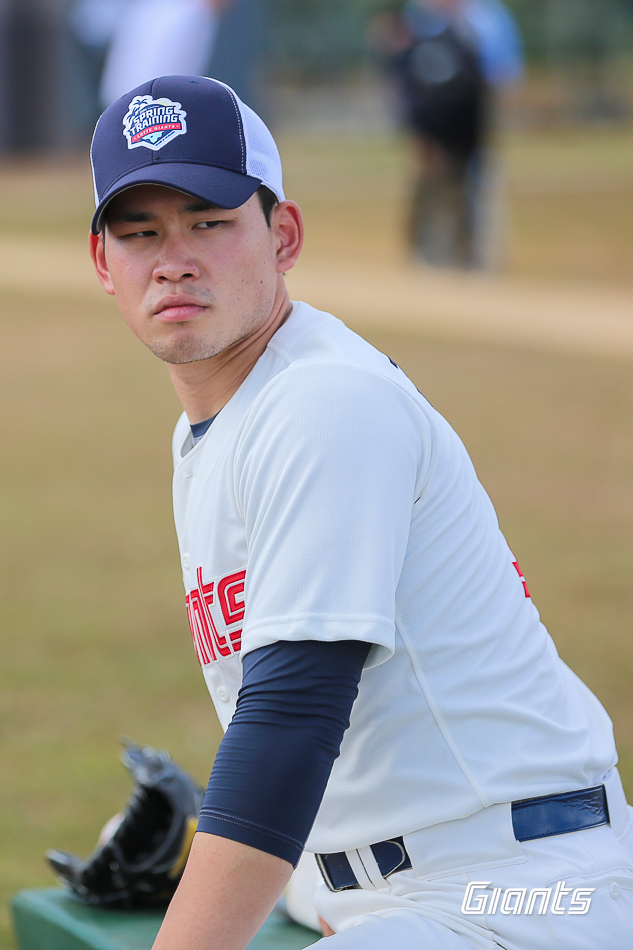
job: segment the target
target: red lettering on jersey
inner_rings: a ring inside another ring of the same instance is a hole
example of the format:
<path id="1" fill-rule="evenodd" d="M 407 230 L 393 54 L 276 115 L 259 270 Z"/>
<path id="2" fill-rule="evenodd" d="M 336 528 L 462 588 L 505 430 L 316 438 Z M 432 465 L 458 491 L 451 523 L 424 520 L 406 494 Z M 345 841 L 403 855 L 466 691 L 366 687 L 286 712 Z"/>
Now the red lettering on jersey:
<path id="1" fill-rule="evenodd" d="M 210 606 L 213 602 L 213 591 L 214 583 L 212 582 L 205 585 L 202 578 L 202 567 L 198 567 L 197 571 L 198 589 L 200 598 L 209 628 L 218 651 L 221 656 L 226 656 L 230 655 L 231 651 L 225 636 L 221 635 L 218 631 L 210 611 Z"/>
<path id="2" fill-rule="evenodd" d="M 216 658 L 212 640 L 208 626 L 206 616 L 198 590 L 194 588 L 186 598 L 186 604 L 195 650 L 201 665 L 206 665 Z"/>
<path id="3" fill-rule="evenodd" d="M 527 587 L 526 581 L 520 569 L 518 562 L 515 559 L 512 563 L 518 574 L 523 586 L 525 593 L 526 598 L 530 598 L 531 596 Z"/>
<path id="4" fill-rule="evenodd" d="M 245 570 L 229 575 L 221 579 L 218 583 L 218 595 L 224 619 L 227 626 L 237 622 L 242 622 L 244 617 L 244 601 L 243 596 L 244 592 Z M 240 599 L 238 603 L 238 595 Z"/>
<path id="5" fill-rule="evenodd" d="M 242 621 L 244 616 L 244 603 L 243 599 L 245 570 L 228 575 L 216 581 L 203 582 L 203 569 L 200 565 L 196 570 L 197 587 L 193 588 L 186 597 L 187 611 L 195 649 L 201 666 L 225 656 L 240 652 L 242 628 L 229 631 L 228 627 Z M 221 617 L 215 607 L 215 620 L 211 609 L 216 603 L 213 592 L 216 591 L 221 613 Z M 220 632 L 217 626 L 225 628 L 225 632 Z"/>

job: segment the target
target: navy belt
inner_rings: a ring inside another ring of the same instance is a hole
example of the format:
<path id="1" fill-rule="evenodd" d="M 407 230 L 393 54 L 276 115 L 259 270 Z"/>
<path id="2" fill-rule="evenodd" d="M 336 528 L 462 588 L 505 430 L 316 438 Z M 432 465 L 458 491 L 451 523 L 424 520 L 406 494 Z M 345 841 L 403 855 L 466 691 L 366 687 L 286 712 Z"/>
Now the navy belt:
<path id="1" fill-rule="evenodd" d="M 610 823 L 604 784 L 592 787 L 569 792 L 537 797 L 513 802 L 511 806 L 513 828 L 516 840 L 520 842 L 578 831 Z M 331 891 L 339 891 L 361 887 L 345 853 L 316 854 L 316 860 L 326 884 Z M 369 845 L 384 879 L 398 871 L 412 869 L 412 864 L 402 836 Z"/>

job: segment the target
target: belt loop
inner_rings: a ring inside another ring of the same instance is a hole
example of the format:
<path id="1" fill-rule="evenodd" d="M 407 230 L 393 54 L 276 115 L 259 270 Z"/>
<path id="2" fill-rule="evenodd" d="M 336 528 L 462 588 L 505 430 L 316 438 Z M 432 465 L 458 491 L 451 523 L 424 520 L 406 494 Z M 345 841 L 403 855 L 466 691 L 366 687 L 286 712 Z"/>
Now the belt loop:
<path id="1" fill-rule="evenodd" d="M 357 853 L 362 863 L 366 874 L 375 890 L 381 891 L 390 889 L 390 885 L 382 873 L 372 850 L 371 846 L 368 846 L 357 849 Z"/>
<path id="2" fill-rule="evenodd" d="M 370 849 L 368 848 L 363 848 L 358 850 L 354 849 L 344 852 L 356 877 L 358 884 L 361 888 L 375 890 L 377 889 L 366 868 L 360 853 Z"/>
<path id="3" fill-rule="evenodd" d="M 609 813 L 610 823 L 614 834 L 619 838 L 624 834 L 629 825 L 631 812 L 626 800 L 626 797 L 623 789 L 620 775 L 617 767 L 613 767 L 604 777 L 604 783 Z"/>

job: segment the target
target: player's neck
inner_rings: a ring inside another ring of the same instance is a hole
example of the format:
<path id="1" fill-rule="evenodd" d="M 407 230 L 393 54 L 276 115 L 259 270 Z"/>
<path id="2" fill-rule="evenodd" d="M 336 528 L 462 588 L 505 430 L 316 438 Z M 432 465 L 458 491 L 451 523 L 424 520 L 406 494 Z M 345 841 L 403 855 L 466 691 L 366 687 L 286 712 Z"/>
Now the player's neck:
<path id="1" fill-rule="evenodd" d="M 253 333 L 245 339 L 239 341 L 211 358 L 184 364 L 167 364 L 172 382 L 190 423 L 203 421 L 217 414 L 236 392 L 247 377 L 266 348 L 269 341 L 291 313 L 291 304 L 282 278 L 269 318 Z"/>

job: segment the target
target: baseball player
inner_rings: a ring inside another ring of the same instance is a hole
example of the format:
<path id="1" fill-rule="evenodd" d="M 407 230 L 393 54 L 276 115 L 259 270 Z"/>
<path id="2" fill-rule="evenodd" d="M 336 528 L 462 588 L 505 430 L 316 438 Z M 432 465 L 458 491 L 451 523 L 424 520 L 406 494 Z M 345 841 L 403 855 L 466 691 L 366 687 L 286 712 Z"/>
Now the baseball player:
<path id="1" fill-rule="evenodd" d="M 96 127 L 92 151 L 97 208 L 92 224 L 91 251 L 98 276 L 133 332 L 165 363 L 184 409 L 174 434 L 174 508 L 189 619 L 196 652 L 225 734 L 216 758 L 187 867 L 156 941 L 156 950 L 244 950 L 282 893 L 303 851 L 315 855 L 322 879 L 313 899 L 332 950 L 480 950 L 503 947 L 507 950 L 620 950 L 629 945 L 633 916 L 633 826 L 617 771 L 612 726 L 601 704 L 558 657 L 462 442 L 398 367 L 333 316 L 288 298 L 283 279 L 300 254 L 303 230 L 299 207 L 284 196 L 279 152 L 265 124 L 224 84 L 203 77 L 169 76 L 145 83 L 109 106 Z"/>

